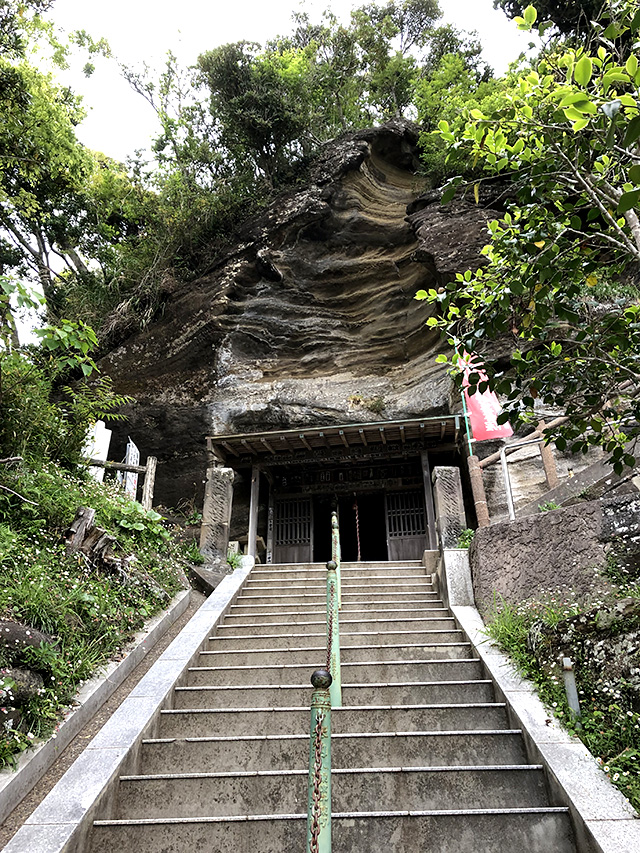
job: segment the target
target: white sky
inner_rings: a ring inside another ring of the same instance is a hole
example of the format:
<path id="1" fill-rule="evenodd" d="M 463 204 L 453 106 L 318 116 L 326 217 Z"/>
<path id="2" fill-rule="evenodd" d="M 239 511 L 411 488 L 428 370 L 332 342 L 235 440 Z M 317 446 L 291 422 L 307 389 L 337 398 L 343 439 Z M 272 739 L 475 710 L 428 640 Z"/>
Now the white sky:
<path id="1" fill-rule="evenodd" d="M 289 32 L 291 12 L 302 7 L 315 20 L 327 6 L 340 18 L 347 19 L 351 8 L 364 5 L 365 0 L 308 0 L 303 5 L 296 0 L 183 0 L 169 3 L 156 0 L 110 0 L 106 2 L 91 0 L 57 0 L 48 16 L 65 31 L 84 29 L 95 39 L 106 37 L 115 55 L 128 65 L 138 66 L 145 62 L 160 69 L 167 50 L 171 49 L 185 65 L 192 64 L 200 53 L 226 43 L 241 40 L 263 42 L 274 36 Z M 146 148 L 157 127 L 152 108 L 122 80 L 114 63 L 100 59 L 95 61 L 96 72 L 88 79 L 80 72 L 87 58 L 85 54 L 74 62 L 71 70 L 59 78 L 82 96 L 89 115 L 77 130 L 82 143 L 122 161 L 137 148 Z M 466 30 L 477 30 L 485 50 L 485 59 L 499 74 L 528 45 L 529 37 L 518 31 L 502 12 L 493 10 L 493 0 L 440 0 L 444 21 Z"/>

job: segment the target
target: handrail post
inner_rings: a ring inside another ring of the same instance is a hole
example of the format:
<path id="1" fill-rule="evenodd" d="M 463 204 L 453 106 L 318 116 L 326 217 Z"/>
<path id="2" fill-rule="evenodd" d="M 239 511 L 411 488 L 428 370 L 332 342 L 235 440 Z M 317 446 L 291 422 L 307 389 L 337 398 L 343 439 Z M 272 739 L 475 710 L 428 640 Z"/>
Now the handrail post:
<path id="1" fill-rule="evenodd" d="M 332 560 L 327 563 L 327 670 L 331 673 L 332 681 L 330 690 L 332 708 L 342 707 L 340 649 L 337 568 L 336 562 Z"/>
<path id="2" fill-rule="evenodd" d="M 332 678 L 330 672 L 321 669 L 314 672 L 311 677 L 311 682 L 314 688 L 311 704 L 311 715 L 308 794 L 307 853 L 330 853 L 331 849 L 331 706 L 330 689 L 332 685 Z"/>
<path id="3" fill-rule="evenodd" d="M 338 599 L 338 606 L 341 610 L 342 603 L 341 588 L 341 550 L 339 530 L 339 524 L 337 514 L 334 510 L 332 514 L 332 520 L 331 524 L 332 530 L 332 559 L 336 564 Z"/>

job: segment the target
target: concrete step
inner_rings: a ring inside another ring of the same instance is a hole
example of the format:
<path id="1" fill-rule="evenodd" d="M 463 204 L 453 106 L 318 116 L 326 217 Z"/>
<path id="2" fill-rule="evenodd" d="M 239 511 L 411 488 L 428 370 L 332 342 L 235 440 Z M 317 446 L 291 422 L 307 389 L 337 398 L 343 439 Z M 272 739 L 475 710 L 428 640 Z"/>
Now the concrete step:
<path id="1" fill-rule="evenodd" d="M 232 605 L 230 610 L 230 614 L 273 613 L 280 614 L 286 611 L 294 610 L 300 613 L 311 611 L 322 611 L 326 613 L 326 597 L 316 596 L 312 596 L 302 601 L 283 600 L 269 601 L 261 601 L 259 597 L 242 600 L 238 598 L 237 603 Z M 354 599 L 349 596 L 343 596 L 341 613 L 353 610 L 364 611 L 399 609 L 443 608 L 442 600 L 424 596 L 397 596 L 370 600 L 362 597 Z"/>
<path id="2" fill-rule="evenodd" d="M 351 592 L 343 588 L 342 593 L 342 606 L 358 602 L 369 604 L 374 601 L 382 601 L 395 602 L 404 601 L 411 602 L 415 600 L 430 601 L 436 599 L 437 594 L 429 584 L 423 587 L 412 591 L 399 591 L 394 588 L 386 588 L 364 587 L 358 591 Z M 326 592 L 322 590 L 318 592 L 294 592 L 288 593 L 284 591 L 276 593 L 263 594 L 241 593 L 236 600 L 237 606 L 259 603 L 263 605 L 274 604 L 284 605 L 313 604 L 326 604 Z"/>
<path id="3" fill-rule="evenodd" d="M 352 614 L 345 614 L 340 616 L 340 628 L 341 636 L 356 633 L 396 630 L 420 631 L 425 630 L 442 630 L 455 628 L 455 621 L 453 617 L 435 618 L 383 619 L 354 619 Z M 254 618 L 250 620 L 239 621 L 229 624 L 225 623 L 216 632 L 214 636 L 218 639 L 234 636 L 242 636 L 254 631 L 263 636 L 276 636 L 283 633 L 294 633 L 302 631 L 310 631 L 316 633 L 326 631 L 326 619 L 311 619 L 295 622 L 291 621 L 263 622 Z"/>
<path id="4" fill-rule="evenodd" d="M 448 642 L 425 641 L 421 643 L 385 644 L 373 643 L 365 645 L 341 645 L 341 659 L 343 663 L 357 662 L 400 661 L 447 658 L 467 658 L 472 648 L 469 642 L 454 641 Z M 220 666 L 252 665 L 257 666 L 281 663 L 304 663 L 317 668 L 326 658 L 326 644 L 322 642 L 312 646 L 293 646 L 289 648 L 275 648 L 265 645 L 261 648 L 245 649 L 205 650 L 200 653 L 200 661 L 209 660 L 209 665 Z"/>
<path id="5" fill-rule="evenodd" d="M 437 704 L 490 703 L 494 701 L 494 692 L 491 680 L 471 681 L 415 682 L 388 684 L 343 684 L 343 702 L 344 706 L 380 704 Z M 211 670 L 192 670 L 189 674 L 189 686 L 207 686 L 210 693 L 209 708 L 268 707 L 310 706 L 312 688 L 309 682 L 297 684 L 237 686 L 220 685 L 216 686 L 206 685 Z"/>
<path id="6" fill-rule="evenodd" d="M 369 569 L 361 568 L 357 569 L 347 568 L 343 564 L 341 568 L 341 579 L 361 579 L 362 581 L 380 578 L 409 577 L 420 579 L 428 579 L 432 576 L 423 566 L 378 568 Z M 282 583 L 293 581 L 306 580 L 326 582 L 327 571 L 325 566 L 315 568 L 304 568 L 277 570 L 265 568 L 254 568 L 249 579 L 256 581 L 276 581 Z"/>
<path id="7" fill-rule="evenodd" d="M 393 684 L 398 682 L 421 681 L 458 681 L 482 679 L 484 675 L 480 660 L 476 658 L 456 659 L 425 659 L 418 661 L 376 661 L 373 668 L 370 662 L 342 663 L 342 683 L 365 683 L 374 681 Z M 308 683 L 314 669 L 318 669 L 318 660 L 312 666 L 308 662 L 300 663 L 277 663 L 271 660 L 267 665 L 246 664 L 237 666 L 223 665 L 206 653 L 201 653 L 196 666 L 189 668 L 189 677 L 196 683 L 215 685 L 236 685 Z"/>
<path id="8" fill-rule="evenodd" d="M 171 737 L 196 737 L 268 734 L 308 734 L 310 721 L 309 707 L 277 707 L 225 709 L 211 709 L 211 696 L 207 688 L 186 688 L 175 695 L 176 710 L 161 710 L 156 737 L 160 738 Z M 410 706 L 406 705 L 350 707 L 335 708 L 332 712 L 332 730 L 334 734 L 345 732 L 428 731 L 494 729 L 508 728 L 505 705 L 497 703 L 490 704 L 428 705 Z"/>
<path id="9" fill-rule="evenodd" d="M 358 592 L 367 593 L 372 591 L 379 592 L 386 590 L 390 592 L 435 592 L 435 586 L 425 578 L 401 578 L 397 580 L 389 578 L 372 579 L 368 583 L 366 579 L 350 580 L 342 578 L 342 593 L 349 592 Z M 284 592 L 289 595 L 293 593 L 312 593 L 316 595 L 326 594 L 327 588 L 326 579 L 320 580 L 300 580 L 283 583 L 276 581 L 248 581 L 242 589 L 242 595 L 277 595 Z"/>
<path id="10" fill-rule="evenodd" d="M 537 765 L 517 765 L 504 767 L 349 769 L 335 770 L 332 774 L 332 809 L 336 812 L 370 809 L 393 810 L 400 802 L 405 810 L 439 810 L 449 808 L 453 802 L 458 809 L 544 807 L 548 802 L 542 766 Z M 175 774 L 121 777 L 116 813 L 120 819 L 163 817 L 169 814 L 191 817 L 277 813 L 281 814 L 302 812 L 307 798 L 307 771 L 283 772 L 268 770 L 244 773 Z"/>
<path id="11" fill-rule="evenodd" d="M 274 607 L 267 611 L 262 611 L 256 606 L 255 612 L 243 613 L 231 612 L 224 617 L 224 627 L 229 627 L 239 623 L 262 624 L 276 623 L 285 620 L 290 623 L 302 623 L 310 620 L 319 621 L 326 625 L 326 605 L 324 608 L 308 609 L 301 611 Z M 438 617 L 451 618 L 447 609 L 441 605 L 437 606 L 428 605 L 422 609 L 400 606 L 383 609 L 372 609 L 364 610 L 351 607 L 340 611 L 341 623 L 347 620 L 362 622 L 369 620 L 383 620 L 390 619 L 401 621 L 408 619 L 417 619 Z"/>
<path id="12" fill-rule="evenodd" d="M 326 630 L 302 631 L 298 628 L 291 631 L 278 634 L 265 634 L 260 626 L 246 629 L 245 635 L 233 634 L 228 636 L 221 630 L 208 639 L 205 649 L 221 652 L 226 649 L 247 650 L 256 648 L 279 649 L 288 649 L 308 647 L 319 648 L 326 644 Z M 404 630 L 384 630 L 349 632 L 340 623 L 340 639 L 341 649 L 356 645 L 402 645 L 405 641 L 410 644 L 423 643 L 449 643 L 463 641 L 463 631 L 450 629 Z"/>
<path id="13" fill-rule="evenodd" d="M 482 730 L 440 731 L 340 733 L 332 735 L 332 767 L 350 769 L 356 767 L 455 766 L 525 764 L 526 758 L 520 730 Z M 309 733 L 283 735 L 212 736 L 183 738 L 144 739 L 141 746 L 141 764 L 146 774 L 236 771 L 239 767 L 246 771 L 263 769 L 300 770 L 308 769 Z"/>
<path id="14" fill-rule="evenodd" d="M 525 850 L 529 853 L 576 853 L 567 809 L 561 808 L 511 810 L 362 813 L 335 813 L 332 821 L 333 853 L 441 853 L 510 853 L 514 850 Z M 305 849 L 307 813 L 297 815 L 224 817 L 204 819 L 151 819 L 136 821 L 96 821 L 91 840 L 91 853 L 111 853 L 115 850 L 134 850 L 138 853 L 190 853 L 197 850 L 209 853 L 277 853 Z"/>

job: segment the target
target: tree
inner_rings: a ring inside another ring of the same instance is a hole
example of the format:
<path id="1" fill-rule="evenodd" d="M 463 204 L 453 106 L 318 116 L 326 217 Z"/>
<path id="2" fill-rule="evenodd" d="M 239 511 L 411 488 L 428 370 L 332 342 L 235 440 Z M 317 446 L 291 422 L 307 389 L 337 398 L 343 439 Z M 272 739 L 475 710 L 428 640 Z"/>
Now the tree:
<path id="1" fill-rule="evenodd" d="M 635 392 L 640 368 L 640 290 L 635 280 L 640 260 L 640 62 L 629 46 L 640 30 L 640 15 L 634 2 L 609 8 L 595 30 L 601 43 L 592 50 L 552 46 L 542 52 L 535 67 L 517 75 L 493 111 L 469 110 L 463 130 L 454 133 L 446 120 L 441 123 L 438 136 L 482 168 L 487 175 L 468 184 L 460 176 L 451 180 L 443 192 L 444 204 L 460 189 L 472 189 L 479 202 L 484 182 L 509 177 L 512 202 L 503 218 L 490 223 L 490 244 L 485 248 L 486 265 L 474 272 L 467 271 L 441 289 L 417 294 L 437 307 L 439 315 L 428 319 L 428 325 L 441 328 L 455 350 L 484 353 L 487 382 L 477 372 L 471 381 L 481 389 L 490 387 L 506 397 L 505 415 L 515 424 L 537 420 L 535 400 L 564 409 L 570 421 L 555 432 L 557 447 L 586 452 L 590 445 L 604 445 L 618 470 L 634 461 L 627 442 L 639 432 L 640 396 Z M 520 29 L 532 29 L 537 18 L 534 7 L 526 8 Z M 490 341 L 502 341 L 503 357 L 489 357 L 487 350 Z M 504 356 L 505 345 L 512 349 L 509 357 Z"/>
<path id="2" fill-rule="evenodd" d="M 538 14 L 538 18 L 541 23 L 552 22 L 561 34 L 583 34 L 590 29 L 591 21 L 597 19 L 606 4 L 601 0 L 582 0 L 578 2 L 574 0 L 537 0 L 536 6 Z M 494 8 L 500 8 L 511 18 L 521 17 L 528 4 L 522 0 L 494 0 Z"/>
<path id="3" fill-rule="evenodd" d="M 436 0 L 389 0 L 383 7 L 373 3 L 357 8 L 352 14 L 352 19 L 362 57 L 362 63 L 367 79 L 367 92 L 370 103 L 382 118 L 400 117 L 412 102 L 414 86 L 418 76 L 419 60 L 415 52 L 423 50 L 428 43 L 436 21 L 442 16 Z"/>

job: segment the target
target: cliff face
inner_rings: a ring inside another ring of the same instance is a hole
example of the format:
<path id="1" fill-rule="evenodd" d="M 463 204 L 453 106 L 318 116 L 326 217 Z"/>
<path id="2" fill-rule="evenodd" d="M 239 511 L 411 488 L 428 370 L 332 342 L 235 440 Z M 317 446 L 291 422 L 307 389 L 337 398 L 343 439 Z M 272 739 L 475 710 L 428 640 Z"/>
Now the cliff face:
<path id="1" fill-rule="evenodd" d="M 449 410 L 450 381 L 433 359 L 441 344 L 438 336 L 424 326 L 428 308 L 412 300 L 417 289 L 437 286 L 456 271 L 479 265 L 479 250 L 486 241 L 486 221 L 496 213 L 464 202 L 442 207 L 417 174 L 417 138 L 412 126 L 396 123 L 351 135 L 330 144 L 313 169 L 309 187 L 283 195 L 238 230 L 235 244 L 208 274 L 174 292 L 160 319 L 103 359 L 101 367 L 113 377 L 117 391 L 135 397 L 126 428 L 143 452 L 160 457 L 156 498 L 170 505 L 200 492 L 206 463 L 203 438 L 206 433 L 244 431 L 439 414 Z"/>

